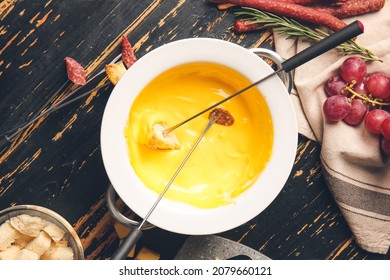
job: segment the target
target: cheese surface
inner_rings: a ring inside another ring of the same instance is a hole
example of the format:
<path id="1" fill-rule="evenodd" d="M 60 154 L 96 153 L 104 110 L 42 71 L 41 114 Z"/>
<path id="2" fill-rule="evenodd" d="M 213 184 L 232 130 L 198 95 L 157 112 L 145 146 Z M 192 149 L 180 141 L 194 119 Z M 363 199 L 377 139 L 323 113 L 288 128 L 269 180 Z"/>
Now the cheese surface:
<path id="1" fill-rule="evenodd" d="M 154 123 L 164 122 L 171 126 L 177 124 L 252 83 L 246 77 L 234 70 L 222 65 L 206 62 L 197 62 L 177 66 L 166 71 L 154 78 L 137 96 L 130 110 L 124 133 L 127 141 L 130 163 L 141 181 L 149 188 L 160 194 L 208 123 L 208 112 L 186 123 L 174 131 L 180 143 L 180 150 L 157 150 L 149 148 L 150 131 Z M 254 87 L 220 105 L 223 109 L 228 110 L 235 120 L 233 126 L 212 125 L 171 186 L 164 196 L 175 201 L 189 204 L 199 208 L 213 208 L 233 203 L 235 198 L 250 187 L 265 167 L 271 156 L 273 143 L 274 131 L 270 112 L 263 97 L 258 89 Z"/>

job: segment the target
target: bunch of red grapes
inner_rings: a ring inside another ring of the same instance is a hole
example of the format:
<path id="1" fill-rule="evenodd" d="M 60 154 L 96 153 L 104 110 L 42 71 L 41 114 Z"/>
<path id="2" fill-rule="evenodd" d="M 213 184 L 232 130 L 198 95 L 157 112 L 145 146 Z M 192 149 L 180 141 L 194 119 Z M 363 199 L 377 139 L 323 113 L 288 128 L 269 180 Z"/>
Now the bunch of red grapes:
<path id="1" fill-rule="evenodd" d="M 340 67 L 338 75 L 329 78 L 325 84 L 325 91 L 328 97 L 323 106 L 323 111 L 327 120 L 333 122 L 344 121 L 347 125 L 356 126 L 364 122 L 365 128 L 372 134 L 380 135 L 381 149 L 385 155 L 390 156 L 390 77 L 384 73 L 378 72 L 367 75 L 367 67 L 364 61 L 357 57 L 349 57 L 344 61 Z"/>

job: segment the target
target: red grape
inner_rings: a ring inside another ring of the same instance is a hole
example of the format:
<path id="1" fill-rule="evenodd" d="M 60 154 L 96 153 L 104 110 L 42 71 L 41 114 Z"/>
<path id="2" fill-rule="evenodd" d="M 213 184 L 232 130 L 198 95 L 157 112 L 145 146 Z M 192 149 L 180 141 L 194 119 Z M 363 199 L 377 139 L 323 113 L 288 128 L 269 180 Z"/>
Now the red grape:
<path id="1" fill-rule="evenodd" d="M 348 100 L 346 96 L 342 95 L 335 95 L 330 97 L 324 102 L 323 107 L 323 111 L 326 118 L 330 121 L 339 121 L 346 117 L 349 113 L 351 109 L 351 104 Z"/>
<path id="2" fill-rule="evenodd" d="M 366 83 L 366 81 L 362 81 L 357 83 L 353 86 L 353 90 L 361 95 L 366 96 L 368 95 L 368 91 Z"/>
<path id="3" fill-rule="evenodd" d="M 330 96 L 341 94 L 342 89 L 344 89 L 346 84 L 339 76 L 332 76 L 334 77 L 330 77 L 325 84 L 325 91 L 327 95 L 327 96 L 331 97 Z"/>
<path id="4" fill-rule="evenodd" d="M 390 96 L 390 80 L 388 76 L 387 76 L 383 73 L 378 72 L 373 74 L 369 77 L 367 82 L 367 86 L 369 93 L 378 98 L 384 99 Z"/>
<path id="5" fill-rule="evenodd" d="M 324 91 L 328 97 L 323 105 L 323 110 L 324 116 L 328 121 L 335 122 L 342 120 L 347 124 L 353 126 L 359 125 L 364 121 L 364 125 L 368 132 L 375 134 L 380 136 L 380 144 L 382 153 L 390 158 L 390 113 L 386 103 L 390 103 L 390 76 L 382 72 L 377 72 L 367 76 L 367 67 L 364 61 L 357 57 L 351 56 L 342 63 L 339 69 L 339 75 L 332 76 L 324 83 Z M 367 112 L 372 105 L 372 110 Z M 382 109 L 375 109 L 379 107 Z"/>
<path id="6" fill-rule="evenodd" d="M 364 105 L 360 99 L 353 99 L 351 103 L 351 109 L 348 115 L 343 119 L 345 123 L 346 123 L 353 126 L 356 125 L 360 124 L 363 120 L 367 112 L 367 107 L 365 104 Z"/>
<path id="7" fill-rule="evenodd" d="M 387 118 L 382 122 L 381 131 L 384 137 L 390 140 L 390 117 Z"/>
<path id="8" fill-rule="evenodd" d="M 340 67 L 340 74 L 343 80 L 349 83 L 353 81 L 358 82 L 356 83 L 363 81 L 365 76 L 367 72 L 367 68 L 365 63 L 361 58 L 355 57 L 349 57 L 344 61 Z"/>
<path id="9" fill-rule="evenodd" d="M 365 125 L 367 129 L 370 133 L 377 134 L 381 134 L 381 127 L 383 122 L 386 118 L 390 117 L 390 113 L 386 111 L 379 109 L 374 109 L 366 114 L 365 121 Z"/>
<path id="10" fill-rule="evenodd" d="M 388 156 L 390 156 L 390 140 L 383 137 L 381 140 L 381 147 L 383 152 Z"/>

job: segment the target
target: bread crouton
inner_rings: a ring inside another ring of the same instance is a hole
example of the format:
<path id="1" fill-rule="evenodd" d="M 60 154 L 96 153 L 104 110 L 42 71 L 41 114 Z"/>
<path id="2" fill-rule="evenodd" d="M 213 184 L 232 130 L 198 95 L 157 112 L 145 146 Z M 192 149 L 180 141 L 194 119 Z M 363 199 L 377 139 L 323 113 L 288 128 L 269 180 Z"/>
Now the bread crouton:
<path id="1" fill-rule="evenodd" d="M 51 239 L 49 235 L 46 232 L 42 231 L 41 230 L 40 234 L 26 245 L 25 249 L 32 251 L 36 253 L 40 256 L 44 254 L 50 247 L 51 243 Z"/>
<path id="2" fill-rule="evenodd" d="M 27 249 L 23 249 L 22 248 L 21 253 L 19 257 L 20 260 L 39 260 L 40 258 L 40 256 L 36 253 Z"/>
<path id="3" fill-rule="evenodd" d="M 39 217 L 31 216 L 30 216 L 26 214 L 23 214 L 18 216 L 10 218 L 10 222 L 13 227 L 21 233 L 29 236 L 36 237 L 38 236 L 41 231 L 47 224 L 47 222 Z"/>
<path id="4" fill-rule="evenodd" d="M 0 251 L 6 250 L 9 246 L 10 247 L 13 242 L 18 238 L 22 236 L 22 234 L 13 227 L 9 221 L 7 221 L 1 225 L 0 226 Z"/>
<path id="5" fill-rule="evenodd" d="M 45 232 L 50 236 L 53 241 L 58 242 L 64 237 L 65 232 L 60 228 L 56 225 L 52 223 L 50 223 L 42 230 Z"/>
<path id="6" fill-rule="evenodd" d="M 112 83 L 114 85 L 116 85 L 119 81 L 120 79 L 126 71 L 126 69 L 121 60 L 120 62 L 119 62 L 115 64 L 110 64 L 105 66 L 105 70 L 109 79 Z"/>
<path id="7" fill-rule="evenodd" d="M 58 246 L 52 246 L 42 255 L 41 259 L 44 260 L 73 260 L 74 258 L 74 256 L 72 248 L 68 247 Z"/>
<path id="8" fill-rule="evenodd" d="M 169 150 L 180 149 L 181 145 L 176 136 L 173 132 L 166 134 L 164 132 L 168 127 L 165 123 L 159 122 L 161 123 L 156 123 L 151 127 L 150 134 L 150 147 L 153 149 L 165 150 Z"/>
<path id="9" fill-rule="evenodd" d="M 19 257 L 21 253 L 21 252 L 20 248 L 17 246 L 11 246 L 5 250 L 0 252 L 0 260 L 17 260 Z"/>

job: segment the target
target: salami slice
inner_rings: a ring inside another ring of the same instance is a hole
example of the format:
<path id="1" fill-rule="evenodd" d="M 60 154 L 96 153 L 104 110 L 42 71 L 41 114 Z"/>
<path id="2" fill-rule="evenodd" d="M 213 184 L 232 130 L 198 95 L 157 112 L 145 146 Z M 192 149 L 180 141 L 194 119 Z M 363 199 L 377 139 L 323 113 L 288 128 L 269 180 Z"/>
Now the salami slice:
<path id="1" fill-rule="evenodd" d="M 68 78 L 74 83 L 80 85 L 85 85 L 86 83 L 86 75 L 85 70 L 77 61 L 70 57 L 66 57 L 65 59 L 67 71 Z"/>
<path id="2" fill-rule="evenodd" d="M 135 63 L 137 59 L 134 53 L 134 51 L 130 43 L 125 35 L 122 35 L 122 59 L 127 68 L 129 68 Z"/>

